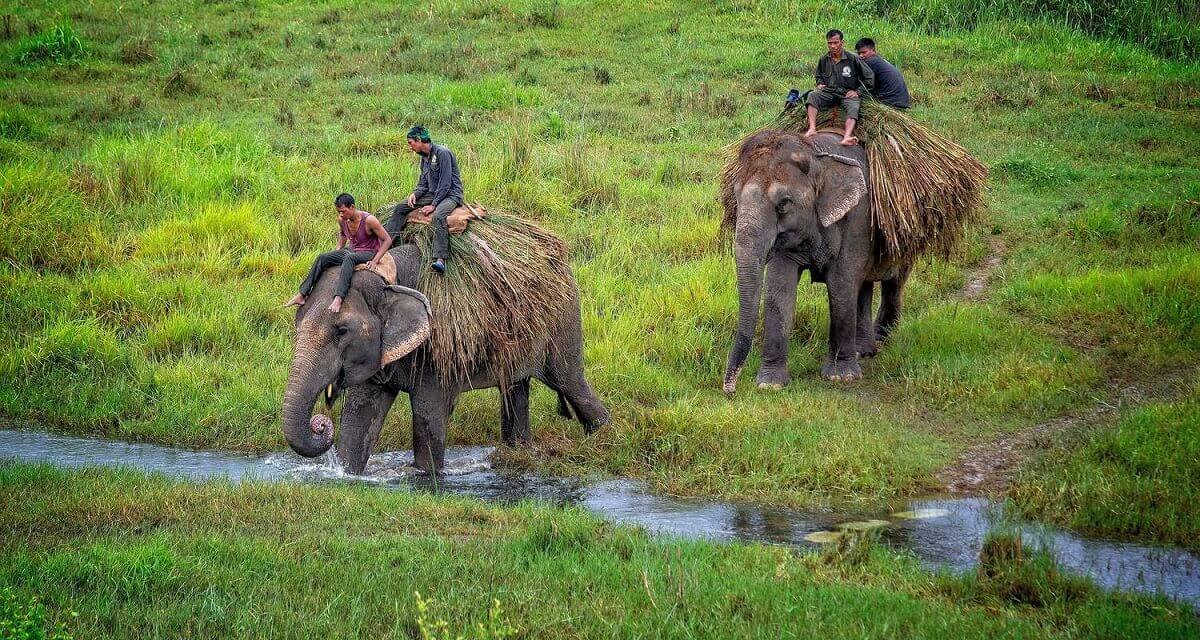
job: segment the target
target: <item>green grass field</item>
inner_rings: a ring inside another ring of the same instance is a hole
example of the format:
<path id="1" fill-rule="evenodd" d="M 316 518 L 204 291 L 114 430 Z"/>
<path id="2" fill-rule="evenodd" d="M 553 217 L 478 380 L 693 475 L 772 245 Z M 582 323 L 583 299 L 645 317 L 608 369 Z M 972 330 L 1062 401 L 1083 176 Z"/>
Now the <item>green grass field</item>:
<path id="1" fill-rule="evenodd" d="M 403 131 L 420 121 L 459 153 L 469 198 L 534 219 L 567 239 L 582 294 L 589 376 L 617 420 L 591 439 L 555 416 L 550 393 L 534 395 L 535 451 L 505 455 L 506 462 L 552 472 L 621 474 L 645 479 L 660 490 L 795 504 L 888 499 L 929 489 L 935 472 L 972 444 L 1114 399 L 1115 387 L 1136 385 L 1151 401 L 1075 431 L 1025 469 L 1012 495 L 1023 511 L 1088 532 L 1195 546 L 1197 422 L 1193 385 L 1200 348 L 1200 78 L 1196 8 L 1117 0 L 998 3 L 982 0 L 866 0 L 837 8 L 810 0 L 651 4 L 466 0 L 434 3 L 96 2 L 0 5 L 0 417 L 19 424 L 174 445 L 260 451 L 284 447 L 276 419 L 290 347 L 291 314 L 276 309 L 334 237 L 332 195 L 349 190 L 369 209 L 406 196 L 417 174 Z M 999 579 L 935 577 L 878 549 L 798 556 L 780 549 L 660 541 L 568 511 L 487 508 L 472 502 L 343 488 L 179 485 L 124 472 L 63 472 L 12 464 L 1 468 L 0 619 L 43 621 L 33 597 L 44 600 L 46 622 L 81 636 L 410 635 L 448 630 L 474 637 L 776 636 L 779 629 L 861 637 L 1186 637 L 1197 632 L 1190 614 L 1154 603 L 1110 597 L 1036 567 Z M 911 282 L 903 326 L 855 386 L 819 381 L 827 318 L 823 287 L 801 287 L 788 390 L 723 396 L 718 388 L 737 309 L 730 258 L 717 245 L 716 181 L 724 147 L 774 116 L 788 87 L 805 87 L 829 26 L 879 40 L 881 53 L 904 70 L 917 102 L 912 114 L 962 143 L 992 169 L 986 215 L 951 261 L 922 261 Z M 450 433 L 454 444 L 497 440 L 496 393 L 489 390 L 463 398 Z M 980 299 L 961 297 L 963 282 L 996 250 L 1002 257 Z M 387 449 L 406 446 L 407 409 L 400 403 L 383 436 Z"/>
<path id="2" fill-rule="evenodd" d="M 403 133 L 419 121 L 459 154 L 468 198 L 533 219 L 567 239 L 582 294 L 588 375 L 616 420 L 592 438 L 554 415 L 552 393 L 534 392 L 534 451 L 507 454 L 507 462 L 557 473 L 607 473 L 642 478 L 659 490 L 793 504 L 877 501 L 921 493 L 934 485 L 934 474 L 972 444 L 1111 401 L 1118 386 L 1136 385 L 1151 398 L 1197 376 L 1200 347 L 1200 71 L 1195 42 L 1200 16 L 1184 2 L 1175 13 L 1130 0 L 997 3 L 972 0 L 865 0 L 838 7 L 810 0 L 614 3 L 467 0 L 425 3 L 221 1 L 0 3 L 0 416 L 17 424 L 172 445 L 258 451 L 284 448 L 277 417 L 290 352 L 292 315 L 276 307 L 294 292 L 314 256 L 335 242 L 333 195 L 348 190 L 369 210 L 406 196 L 418 172 Z M 904 322 L 857 385 L 821 382 L 827 321 L 824 287 L 801 285 L 791 349 L 792 386 L 776 394 L 753 390 L 757 348 L 734 398 L 719 389 L 737 311 L 732 264 L 717 242 L 717 180 L 724 147 L 775 116 L 789 87 L 805 88 L 831 26 L 879 41 L 880 53 L 903 69 L 915 97 L 913 116 L 962 143 L 991 169 L 986 214 L 951 260 L 922 260 L 909 283 Z M 1130 410 L 1068 439 L 1026 470 L 1014 495 L 1024 509 L 1088 531 L 1193 545 L 1200 526 L 1190 508 L 1199 489 L 1194 394 Z M 46 546 L 88 539 L 89 549 L 20 556 L 8 538 L 4 572 L 20 578 L 91 552 L 101 568 L 180 560 L 193 587 L 189 608 L 216 619 L 237 598 L 310 579 L 294 571 L 296 552 L 267 546 L 265 527 L 228 541 L 189 525 L 130 541 L 83 525 Z M 824 598 L 915 599 L 953 629 L 986 636 L 985 616 L 957 601 L 904 595 L 817 572 L 791 605 L 766 597 L 765 575 L 746 576 L 758 596 L 710 602 L 780 621 Z M 463 397 L 450 430 L 452 445 L 498 440 L 497 393 L 483 390 Z M 773 563 L 777 550 L 675 546 L 630 539 L 648 558 L 683 553 L 716 573 L 727 562 Z M 577 583 L 555 586 L 572 597 L 531 615 L 528 595 L 501 600 L 526 629 L 578 620 Z M 435 559 L 461 550 L 478 559 L 487 547 L 473 538 L 389 535 L 369 545 L 400 545 Z M 133 605 L 148 629 L 183 629 L 165 596 Z M 461 603 L 431 589 L 457 625 L 488 608 L 483 588 Z M 964 300 L 962 286 L 993 250 L 1002 255 L 982 298 Z M 407 446 L 407 405 L 400 401 L 383 434 L 383 449 Z M 369 557 L 327 527 L 316 543 L 362 567 Z M 1032 635 L 1070 635 L 1070 628 L 1002 610 Z M 116 619 L 121 605 L 95 601 L 83 615 L 90 630 Z M 295 605 L 315 607 L 337 591 L 306 581 Z M 244 584 L 257 561 L 284 573 L 270 587 Z M 351 508 L 375 512 L 370 491 L 331 492 Z M 911 616 L 877 623 L 933 635 Z M 80 594 L 115 589 L 83 578 Z M 197 586 L 210 577 L 223 586 L 207 597 Z M 346 589 L 365 584 L 357 575 L 336 577 Z M 1132 501 L 1144 506 L 1116 518 L 1113 510 Z M 36 519 L 15 504 L 3 497 L 8 513 Z M 928 584 L 909 567 L 900 582 Z M 130 510 L 148 498 L 128 488 Z M 75 584 L 65 572 L 47 584 Z M 831 612 L 825 630 L 844 623 Z M 695 627 L 710 635 L 734 629 Z"/>
<path id="3" fill-rule="evenodd" d="M 40 466 L 0 464 L 0 585 L 0 614 L 7 600 L 26 610 L 39 594 L 46 626 L 62 625 L 78 637 L 263 637 L 540 638 L 851 637 L 864 638 L 1188 638 L 1200 632 L 1194 613 L 1161 601 L 1104 595 L 1082 581 L 1063 577 L 1035 558 L 1016 565 L 994 564 L 990 576 L 930 575 L 912 560 L 860 542 L 818 553 L 769 546 L 656 540 L 636 530 L 610 527 L 583 513 L 530 506 L 502 509 L 472 501 L 351 487 L 275 485 L 178 484 L 128 471 L 63 472 Z M 416 592 L 427 605 L 420 613 Z"/>

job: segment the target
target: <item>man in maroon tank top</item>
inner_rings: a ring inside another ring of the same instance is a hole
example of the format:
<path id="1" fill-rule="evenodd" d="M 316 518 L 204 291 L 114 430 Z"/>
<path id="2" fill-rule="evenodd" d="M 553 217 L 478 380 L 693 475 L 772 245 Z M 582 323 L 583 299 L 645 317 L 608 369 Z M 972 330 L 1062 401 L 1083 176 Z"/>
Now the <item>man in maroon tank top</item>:
<path id="1" fill-rule="evenodd" d="M 350 287 L 355 268 L 359 264 L 368 263 L 368 268 L 374 269 L 392 244 L 392 237 L 374 216 L 356 208 L 354 199 L 350 194 L 342 193 L 335 200 L 340 230 L 337 248 L 333 251 L 320 254 L 314 262 L 297 295 L 283 306 L 303 305 L 325 269 L 340 265 L 336 294 L 329 308 L 332 312 L 337 313 Z"/>

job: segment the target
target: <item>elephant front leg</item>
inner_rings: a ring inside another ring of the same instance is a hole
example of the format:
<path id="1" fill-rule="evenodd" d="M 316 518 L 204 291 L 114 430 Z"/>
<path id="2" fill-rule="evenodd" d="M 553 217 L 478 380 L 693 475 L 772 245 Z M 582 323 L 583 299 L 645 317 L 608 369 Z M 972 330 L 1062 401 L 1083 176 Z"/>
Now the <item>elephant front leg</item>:
<path id="1" fill-rule="evenodd" d="M 377 442 L 385 419 L 396 397 L 396 392 L 375 384 L 365 383 L 347 388 L 345 404 L 341 414 L 341 421 L 336 446 L 336 450 L 348 473 L 358 475 L 362 474 Z"/>
<path id="2" fill-rule="evenodd" d="M 857 360 L 856 328 L 858 312 L 858 295 L 861 282 L 856 278 L 832 278 L 828 280 L 828 292 L 830 319 L 829 344 L 828 360 L 822 370 L 822 377 L 834 381 L 851 381 L 861 379 L 862 372 Z"/>
<path id="3" fill-rule="evenodd" d="M 788 384 L 788 347 L 793 323 L 799 275 L 799 267 L 795 262 L 778 254 L 768 263 L 766 280 L 767 286 L 765 297 L 763 358 L 756 381 L 760 389 L 779 389 Z"/>
<path id="4" fill-rule="evenodd" d="M 511 385 L 501 395 L 501 426 L 503 442 L 507 445 L 528 444 L 531 440 L 531 434 L 529 424 L 529 400 L 530 382 L 527 378 Z"/>
<path id="5" fill-rule="evenodd" d="M 446 428 L 454 399 L 452 395 L 445 392 L 435 383 L 427 383 L 412 392 L 410 396 L 412 407 L 412 436 L 414 460 L 414 466 L 428 473 L 440 473 L 445 463 Z"/>

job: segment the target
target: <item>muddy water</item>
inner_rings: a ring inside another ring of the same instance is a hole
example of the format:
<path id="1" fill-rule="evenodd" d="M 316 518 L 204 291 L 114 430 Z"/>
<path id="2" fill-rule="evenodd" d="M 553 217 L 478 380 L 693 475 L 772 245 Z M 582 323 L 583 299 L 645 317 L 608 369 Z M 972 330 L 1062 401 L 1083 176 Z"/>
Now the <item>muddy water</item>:
<path id="1" fill-rule="evenodd" d="M 1104 588 L 1151 593 L 1160 593 L 1200 608 L 1200 556 L 1183 550 L 1092 539 L 1036 523 L 1006 521 L 1001 507 L 981 498 L 913 500 L 892 509 L 835 512 L 776 509 L 738 503 L 657 496 L 629 479 L 592 482 L 492 470 L 488 461 L 492 448 L 452 448 L 447 451 L 447 474 L 438 480 L 416 473 L 408 452 L 388 452 L 373 456 L 364 476 L 348 476 L 341 471 L 332 453 L 312 461 L 287 452 L 255 457 L 226 452 L 192 451 L 150 445 L 59 436 L 34 431 L 0 430 L 0 457 L 53 463 L 62 466 L 127 466 L 191 480 L 225 477 L 237 481 L 249 478 L 301 482 L 364 482 L 401 490 L 422 490 L 475 497 L 500 503 L 534 499 L 561 505 L 578 505 L 611 522 L 640 526 L 659 535 L 815 547 L 811 540 L 848 523 L 874 521 L 884 542 L 895 549 L 909 551 L 929 567 L 964 571 L 975 566 L 985 534 L 994 527 L 1018 525 L 1027 544 L 1050 549 L 1066 572 L 1087 576 Z"/>

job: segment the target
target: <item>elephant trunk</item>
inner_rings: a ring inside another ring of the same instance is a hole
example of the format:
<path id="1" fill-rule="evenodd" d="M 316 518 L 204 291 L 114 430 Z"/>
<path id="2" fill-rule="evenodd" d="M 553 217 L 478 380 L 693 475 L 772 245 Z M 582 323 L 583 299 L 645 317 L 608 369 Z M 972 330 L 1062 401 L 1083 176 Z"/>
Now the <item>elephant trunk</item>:
<path id="1" fill-rule="evenodd" d="M 329 362 L 330 358 L 322 358 L 321 350 L 305 345 L 302 337 L 298 336 L 296 350 L 292 361 L 282 406 L 282 424 L 285 437 L 291 448 L 297 453 L 306 457 L 316 457 L 322 455 L 333 445 L 334 429 L 332 420 L 312 417 L 312 409 L 320 394 L 333 382 L 336 375 L 323 369 L 319 363 Z"/>
<path id="2" fill-rule="evenodd" d="M 736 389 L 737 379 L 748 356 L 757 326 L 762 294 L 763 270 L 775 227 L 775 220 L 762 220 L 762 206 L 756 201 L 762 198 L 744 197 L 755 187 L 747 187 L 738 199 L 738 216 L 735 234 L 735 258 L 739 305 L 738 325 L 727 364 L 723 387 L 725 393 L 733 393 Z"/>

